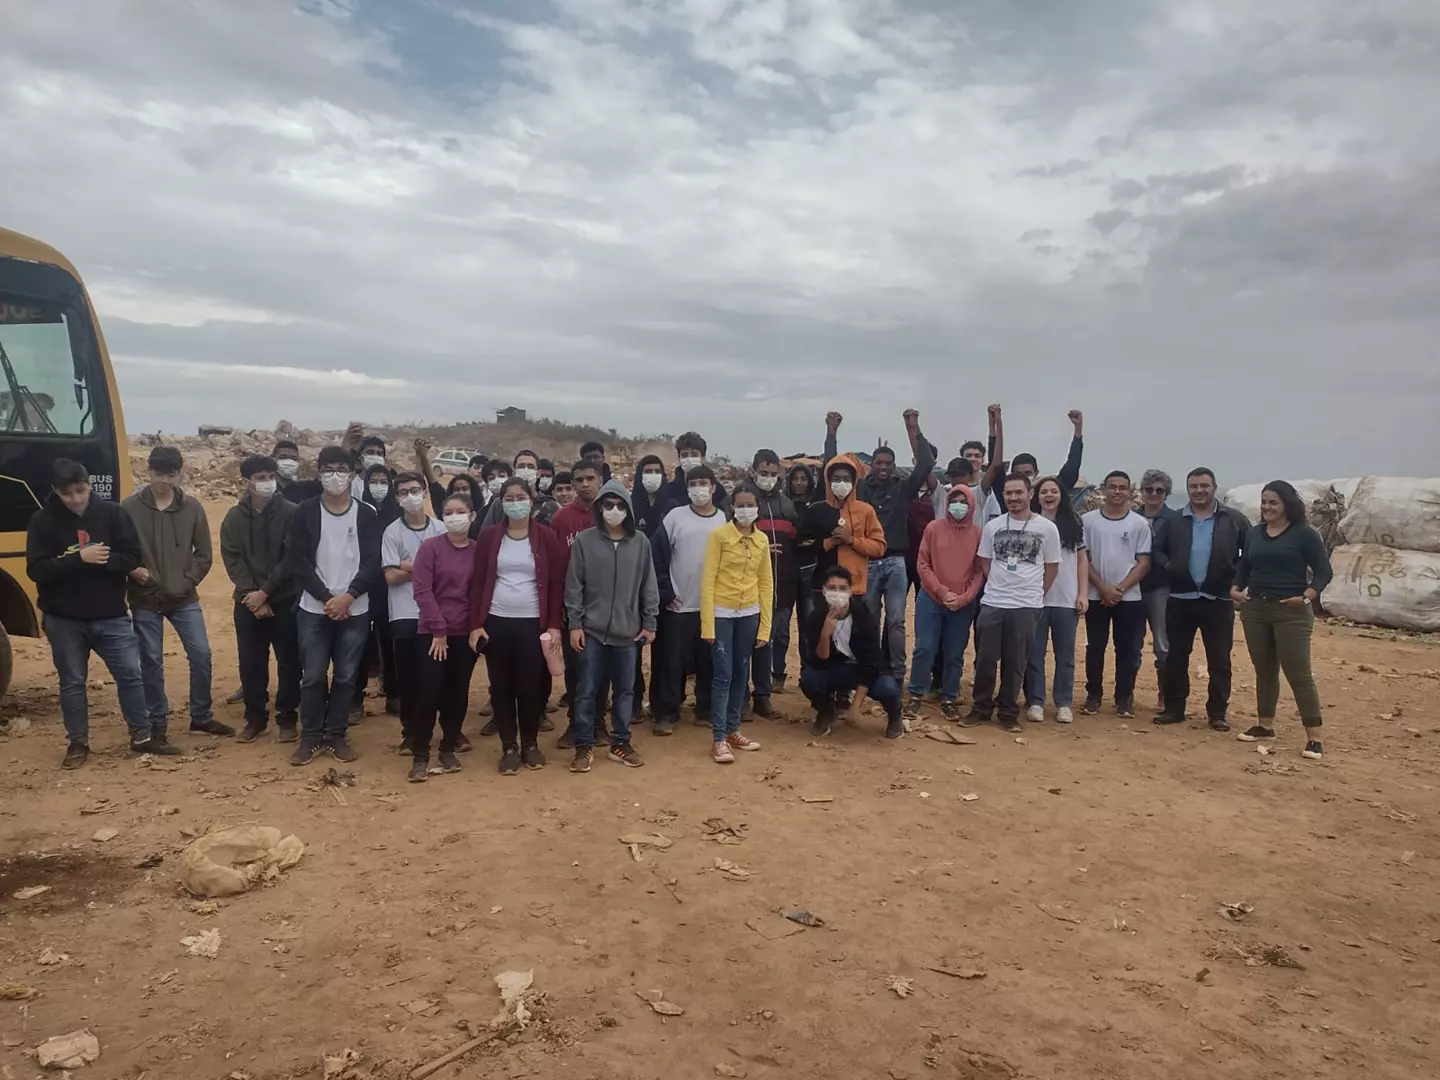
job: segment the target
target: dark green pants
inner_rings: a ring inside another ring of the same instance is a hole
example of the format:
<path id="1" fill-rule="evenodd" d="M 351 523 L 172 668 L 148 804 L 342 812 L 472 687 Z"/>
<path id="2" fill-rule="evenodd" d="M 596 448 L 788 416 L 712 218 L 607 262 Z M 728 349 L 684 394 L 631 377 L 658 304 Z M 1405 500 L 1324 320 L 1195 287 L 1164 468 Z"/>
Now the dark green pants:
<path id="1" fill-rule="evenodd" d="M 1319 727 L 1322 723 L 1322 710 L 1311 664 L 1311 641 L 1314 624 L 1314 615 L 1309 605 L 1292 605 L 1275 601 L 1253 600 L 1238 607 L 1256 677 L 1257 715 L 1262 726 L 1272 727 L 1277 710 L 1282 670 L 1295 698 L 1304 727 Z"/>

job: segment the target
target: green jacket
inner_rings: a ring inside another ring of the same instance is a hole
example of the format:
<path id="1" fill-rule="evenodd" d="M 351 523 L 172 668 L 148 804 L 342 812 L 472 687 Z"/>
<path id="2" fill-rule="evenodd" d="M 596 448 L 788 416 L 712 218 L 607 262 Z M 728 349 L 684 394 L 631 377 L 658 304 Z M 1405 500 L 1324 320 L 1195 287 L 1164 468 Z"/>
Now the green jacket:
<path id="1" fill-rule="evenodd" d="M 151 581 L 143 586 L 130 578 L 127 585 L 127 594 L 131 607 L 163 612 L 171 611 L 198 602 L 197 587 L 209 572 L 213 562 L 213 548 L 205 511 L 201 503 L 177 488 L 169 506 L 163 511 L 156 508 L 152 491 L 146 486 L 123 501 L 122 505 L 133 521 L 140 538 L 142 554 L 140 565 L 150 572 Z"/>

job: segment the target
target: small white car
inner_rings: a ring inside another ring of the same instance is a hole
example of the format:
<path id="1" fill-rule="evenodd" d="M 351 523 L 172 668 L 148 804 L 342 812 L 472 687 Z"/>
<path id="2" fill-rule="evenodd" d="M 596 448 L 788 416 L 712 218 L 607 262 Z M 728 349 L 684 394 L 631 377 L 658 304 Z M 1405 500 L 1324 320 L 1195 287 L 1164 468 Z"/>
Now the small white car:
<path id="1" fill-rule="evenodd" d="M 467 472 L 470 460 L 480 451 L 450 448 L 438 450 L 431 455 L 431 464 L 439 466 L 443 474 L 450 476 L 461 474 Z"/>

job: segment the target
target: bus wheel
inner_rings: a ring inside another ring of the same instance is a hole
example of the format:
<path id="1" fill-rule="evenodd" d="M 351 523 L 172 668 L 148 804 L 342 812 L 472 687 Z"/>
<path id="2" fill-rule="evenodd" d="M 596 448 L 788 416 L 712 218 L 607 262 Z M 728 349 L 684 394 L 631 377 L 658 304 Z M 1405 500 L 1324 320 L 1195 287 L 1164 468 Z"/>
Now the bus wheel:
<path id="1" fill-rule="evenodd" d="M 13 653 L 9 636 L 4 627 L 0 624 L 0 699 L 8 692 L 12 676 L 13 666 Z"/>

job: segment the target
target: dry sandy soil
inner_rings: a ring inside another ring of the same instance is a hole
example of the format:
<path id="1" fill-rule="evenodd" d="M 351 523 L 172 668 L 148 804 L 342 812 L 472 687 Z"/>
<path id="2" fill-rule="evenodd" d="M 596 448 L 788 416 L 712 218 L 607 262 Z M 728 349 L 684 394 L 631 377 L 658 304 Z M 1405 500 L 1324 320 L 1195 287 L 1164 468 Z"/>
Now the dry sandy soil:
<path id="1" fill-rule="evenodd" d="M 1273 756 L 1195 724 L 1163 731 L 1107 713 L 1064 727 L 1028 724 L 1023 741 L 986 728 L 965 748 L 913 736 L 887 744 L 875 718 L 815 746 L 797 693 L 776 698 L 791 722 L 754 722 L 765 749 L 721 770 L 707 760 L 707 735 L 688 726 L 666 741 L 636 736 L 648 766 L 632 772 L 601 760 L 589 776 L 568 775 L 559 752 L 543 773 L 498 777 L 493 740 L 482 740 L 461 774 L 407 786 L 393 718 L 372 714 L 356 733 L 355 787 L 311 790 L 327 763 L 294 770 L 273 740 L 246 746 L 180 735 L 193 756 L 147 768 L 128 756 L 111 689 L 92 692 L 95 755 L 86 770 L 66 774 L 53 671 L 43 642 L 17 642 L 16 690 L 6 708 L 32 725 L 0 743 L 0 981 L 34 988 L 33 999 L 0 1003 L 0 1079 L 28 1080 L 40 1071 L 25 1051 L 48 1037 L 88 1027 L 104 1051 L 80 1076 L 259 1080 L 322 1075 L 322 1052 L 357 1051 L 353 1077 L 402 1077 L 484 1029 L 499 1008 L 496 973 L 529 968 L 543 997 L 525 1034 L 475 1051 L 438 1077 L 653 1078 L 950 1078 L 1429 1077 L 1440 1075 L 1440 961 L 1437 646 L 1325 627 L 1316 636 L 1317 666 L 1328 711 L 1326 761 L 1307 763 L 1288 698 Z M 237 821 L 273 824 L 304 839 L 306 856 L 277 883 L 197 915 L 174 870 L 188 835 Z M 236 685 L 226 580 L 219 570 L 204 585 L 219 695 Z M 187 957 L 179 939 L 213 926 L 224 938 L 217 960 Z M 637 863 L 617 838 L 640 828 L 675 840 Z M 1253 716 L 1253 679 L 1237 643 L 1236 728 Z M 730 846 L 706 839 L 704 822 L 719 817 L 744 837 Z M 171 640 L 171 698 L 184 701 L 184 660 Z M 665 1018 L 637 994 L 657 988 L 685 1014 Z M 799 928 L 781 914 L 802 907 L 824 918 L 823 928 Z M 1255 905 L 1240 923 L 1220 916 L 1222 901 Z M 714 868 L 719 858 L 749 870 L 743 881 Z M 36 883 L 52 890 L 25 902 L 11 894 Z M 81 813 L 107 799 L 114 813 Z"/>

